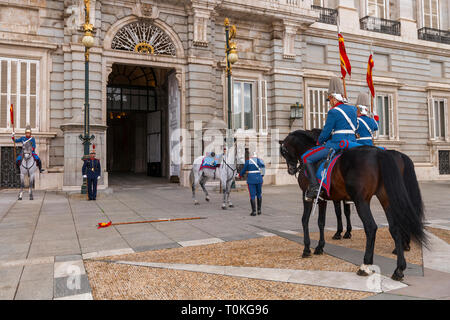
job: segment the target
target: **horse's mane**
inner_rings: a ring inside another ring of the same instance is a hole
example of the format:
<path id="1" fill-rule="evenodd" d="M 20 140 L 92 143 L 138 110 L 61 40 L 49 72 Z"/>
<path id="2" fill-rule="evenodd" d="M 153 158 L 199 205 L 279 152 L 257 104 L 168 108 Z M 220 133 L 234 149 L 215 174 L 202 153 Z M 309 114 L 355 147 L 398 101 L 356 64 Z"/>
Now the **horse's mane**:
<path id="1" fill-rule="evenodd" d="M 306 138 L 315 144 L 318 140 L 320 134 L 322 130 L 314 128 L 315 129 L 309 130 L 297 130 L 290 133 L 289 135 L 291 135 L 297 138 L 302 139 Z"/>

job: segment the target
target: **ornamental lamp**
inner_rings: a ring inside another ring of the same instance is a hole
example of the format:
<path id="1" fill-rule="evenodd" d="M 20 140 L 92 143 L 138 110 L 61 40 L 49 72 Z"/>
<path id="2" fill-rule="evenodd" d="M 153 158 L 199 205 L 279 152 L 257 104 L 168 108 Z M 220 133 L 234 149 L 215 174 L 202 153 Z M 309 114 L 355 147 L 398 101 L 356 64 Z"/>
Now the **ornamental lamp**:
<path id="1" fill-rule="evenodd" d="M 83 45 L 88 49 L 92 48 L 94 44 L 94 37 L 89 33 L 87 33 L 83 36 L 82 41 Z"/>
<path id="2" fill-rule="evenodd" d="M 234 42 L 230 42 L 230 50 L 228 54 L 228 59 L 231 64 L 233 64 L 237 62 L 238 60 L 238 56 L 236 47 L 236 43 Z"/>

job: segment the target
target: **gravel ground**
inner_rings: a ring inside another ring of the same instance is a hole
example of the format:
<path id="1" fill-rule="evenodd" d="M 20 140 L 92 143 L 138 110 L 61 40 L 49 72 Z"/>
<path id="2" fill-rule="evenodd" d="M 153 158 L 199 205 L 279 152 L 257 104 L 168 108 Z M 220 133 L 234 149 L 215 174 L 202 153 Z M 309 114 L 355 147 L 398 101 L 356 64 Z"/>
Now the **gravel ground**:
<path id="1" fill-rule="evenodd" d="M 85 261 L 85 265 L 93 292 L 94 299 L 102 300 L 107 299 L 112 300 L 134 299 L 138 300 L 149 299 L 155 300 L 168 299 L 174 300 L 183 299 L 209 300 L 262 299 L 273 299 L 280 300 L 284 299 L 299 300 L 338 300 L 361 299 L 374 295 L 371 293 L 322 287 L 234 277 L 192 272 L 112 264 L 99 261 Z"/>
<path id="2" fill-rule="evenodd" d="M 450 244 L 450 232 L 449 230 L 441 229 L 436 228 L 426 227 L 427 230 L 432 233 L 436 236 Z"/>
<path id="3" fill-rule="evenodd" d="M 303 246 L 296 243 L 277 236 L 252 239 L 189 247 L 159 250 L 111 257 L 102 258 L 102 260 L 120 260 L 154 262 L 197 264 L 224 265 L 250 267 L 278 268 L 308 270 L 339 271 L 356 272 L 358 267 L 348 262 L 325 254 L 319 256 L 315 256 L 311 259 L 302 259 L 301 256 L 303 250 Z"/>
<path id="4" fill-rule="evenodd" d="M 351 239 L 332 240 L 332 237 L 335 233 L 335 231 L 329 231 L 325 230 L 325 241 L 332 244 L 346 247 L 362 251 L 361 258 L 361 262 L 364 254 L 366 239 L 364 230 L 353 230 Z M 377 231 L 375 245 L 375 254 L 397 260 L 396 255 L 392 254 L 394 247 L 394 242 L 389 232 L 388 228 L 379 228 Z M 411 250 L 408 252 L 405 251 L 405 258 L 407 262 L 421 265 L 423 264 L 422 257 L 422 250 L 420 245 L 415 242 L 410 242 Z M 319 240 L 319 232 L 310 233 L 311 239 Z"/>

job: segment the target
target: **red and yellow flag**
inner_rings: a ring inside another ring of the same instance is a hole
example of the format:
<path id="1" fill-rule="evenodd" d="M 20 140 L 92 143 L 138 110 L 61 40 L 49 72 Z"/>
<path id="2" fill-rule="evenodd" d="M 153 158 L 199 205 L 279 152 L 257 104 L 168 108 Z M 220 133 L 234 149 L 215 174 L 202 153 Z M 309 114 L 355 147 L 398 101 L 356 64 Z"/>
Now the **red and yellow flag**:
<path id="1" fill-rule="evenodd" d="M 341 70 L 342 78 L 345 78 L 347 72 L 351 77 L 351 67 L 349 59 L 346 53 L 346 52 L 343 35 L 339 33 L 338 32 L 339 50 L 341 66 Z"/>
<path id="2" fill-rule="evenodd" d="M 371 93 L 372 97 L 376 96 L 375 95 L 375 91 L 373 81 L 373 76 L 372 72 L 374 65 L 373 56 L 374 55 L 370 54 L 368 62 L 367 73 L 366 77 L 367 83 Z"/>
<path id="3" fill-rule="evenodd" d="M 13 104 L 11 104 L 10 108 L 10 112 L 11 126 L 14 127 L 14 113 Z"/>

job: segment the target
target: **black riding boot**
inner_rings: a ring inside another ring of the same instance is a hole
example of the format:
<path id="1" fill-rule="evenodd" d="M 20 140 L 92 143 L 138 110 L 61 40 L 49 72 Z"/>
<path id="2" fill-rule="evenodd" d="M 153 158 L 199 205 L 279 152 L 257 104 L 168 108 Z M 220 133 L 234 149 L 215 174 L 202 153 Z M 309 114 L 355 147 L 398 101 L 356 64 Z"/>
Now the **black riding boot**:
<path id="1" fill-rule="evenodd" d="M 41 174 L 44 170 L 42 168 L 42 164 L 40 160 L 37 160 L 37 164 L 40 172 Z"/>
<path id="2" fill-rule="evenodd" d="M 256 206 L 255 201 L 254 199 L 250 199 L 251 207 L 252 207 L 252 211 L 250 215 L 251 216 L 256 216 Z"/>
<path id="3" fill-rule="evenodd" d="M 261 214 L 262 198 L 257 198 L 257 214 L 260 215 L 261 215 Z"/>
<path id="4" fill-rule="evenodd" d="M 308 176 L 309 182 L 310 182 L 309 187 L 305 194 L 305 197 L 307 201 L 311 201 L 315 199 L 320 190 L 319 189 L 319 184 L 316 179 L 315 176 L 315 169 L 314 165 L 310 163 L 306 163 L 305 165 Z"/>

